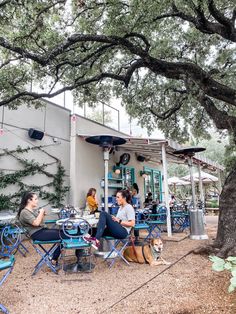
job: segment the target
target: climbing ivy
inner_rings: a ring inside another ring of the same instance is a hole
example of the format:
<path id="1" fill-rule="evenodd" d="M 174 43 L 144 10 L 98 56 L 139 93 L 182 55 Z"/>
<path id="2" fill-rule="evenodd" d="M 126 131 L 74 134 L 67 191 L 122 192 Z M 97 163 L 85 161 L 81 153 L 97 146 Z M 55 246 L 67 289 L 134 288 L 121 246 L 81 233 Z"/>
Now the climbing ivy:
<path id="1" fill-rule="evenodd" d="M 10 194 L 0 194 L 0 211 L 5 209 L 9 209 L 16 210 L 19 205 L 21 197 L 24 191 L 30 191 L 38 193 L 39 197 L 44 200 L 47 200 L 50 205 L 56 207 L 62 206 L 67 192 L 69 191 L 69 187 L 64 185 L 65 169 L 61 164 L 60 160 L 43 150 L 43 146 L 28 147 L 23 149 L 18 146 L 15 150 L 11 150 L 4 149 L 2 154 L 0 152 L 0 157 L 6 156 L 6 155 L 14 157 L 22 165 L 22 169 L 17 170 L 13 173 L 4 173 L 4 171 L 0 171 L 0 189 L 4 189 L 11 185 L 17 185 L 19 188 L 17 192 Z M 40 150 L 48 155 L 54 159 L 54 161 L 50 163 L 45 163 L 41 164 L 33 160 L 28 160 L 24 158 L 19 157 L 19 153 L 26 153 L 31 150 L 36 150 L 36 149 Z M 44 175 L 51 179 L 49 183 L 42 185 L 27 184 L 21 181 L 23 178 L 31 176 L 32 178 L 35 174 L 39 174 L 39 173 Z M 50 165 L 57 163 L 57 172 L 54 174 L 44 170 Z M 53 191 L 48 192 L 48 188 Z"/>

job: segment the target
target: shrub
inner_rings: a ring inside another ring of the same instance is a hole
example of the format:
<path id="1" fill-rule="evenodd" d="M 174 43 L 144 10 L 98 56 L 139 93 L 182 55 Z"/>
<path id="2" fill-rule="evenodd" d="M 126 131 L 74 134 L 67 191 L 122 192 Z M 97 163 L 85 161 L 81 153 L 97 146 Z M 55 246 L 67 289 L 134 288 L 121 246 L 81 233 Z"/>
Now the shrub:
<path id="1" fill-rule="evenodd" d="M 234 257 L 230 256 L 225 259 L 220 258 L 216 256 L 210 256 L 209 258 L 212 263 L 212 270 L 220 272 L 221 271 L 227 270 L 230 272 L 231 272 L 232 277 L 230 280 L 230 284 L 228 288 L 228 292 L 230 293 L 234 291 L 236 287 L 236 257 Z"/>

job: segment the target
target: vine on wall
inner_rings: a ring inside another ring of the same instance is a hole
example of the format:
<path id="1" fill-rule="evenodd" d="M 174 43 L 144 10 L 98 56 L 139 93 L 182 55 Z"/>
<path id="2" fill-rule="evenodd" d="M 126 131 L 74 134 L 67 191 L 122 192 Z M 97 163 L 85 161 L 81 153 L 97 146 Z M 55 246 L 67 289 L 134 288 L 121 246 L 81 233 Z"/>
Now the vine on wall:
<path id="1" fill-rule="evenodd" d="M 19 146 L 14 150 L 10 151 L 6 149 L 3 150 L 4 152 L 0 154 L 0 157 L 7 156 L 11 156 L 15 158 L 22 165 L 22 169 L 14 171 L 13 173 L 4 173 L 4 171 L 0 171 L 0 190 L 9 187 L 10 185 L 14 185 L 19 187 L 17 192 L 11 194 L 7 194 L 0 193 L 0 210 L 6 209 L 10 209 L 15 210 L 19 207 L 20 200 L 22 195 L 24 191 L 30 191 L 38 193 L 39 197 L 44 200 L 47 200 L 50 205 L 54 207 L 58 207 L 62 206 L 67 192 L 69 191 L 69 187 L 64 185 L 65 171 L 64 167 L 61 164 L 60 160 L 43 150 L 43 146 L 28 147 L 23 149 Z M 54 159 L 54 162 L 41 164 L 33 160 L 28 160 L 24 158 L 19 157 L 18 154 L 22 153 L 26 153 L 32 150 L 37 150 L 37 149 L 48 155 Z M 40 173 L 51 179 L 49 183 L 42 185 L 26 184 L 22 182 L 22 179 L 26 177 L 33 176 Z M 54 174 L 44 170 L 50 165 L 57 163 L 57 172 Z"/>

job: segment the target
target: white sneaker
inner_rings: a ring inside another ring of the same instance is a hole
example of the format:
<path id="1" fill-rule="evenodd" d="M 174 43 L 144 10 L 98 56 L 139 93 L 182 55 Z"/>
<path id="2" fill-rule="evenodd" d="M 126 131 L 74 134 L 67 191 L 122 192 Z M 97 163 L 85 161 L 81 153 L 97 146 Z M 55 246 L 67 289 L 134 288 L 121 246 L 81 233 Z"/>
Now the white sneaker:
<path id="1" fill-rule="evenodd" d="M 111 258 L 112 259 L 118 256 L 118 255 L 115 251 L 110 254 L 110 252 L 108 252 L 104 255 L 104 259 L 109 258 Z M 108 256 L 109 254 L 109 257 Z"/>

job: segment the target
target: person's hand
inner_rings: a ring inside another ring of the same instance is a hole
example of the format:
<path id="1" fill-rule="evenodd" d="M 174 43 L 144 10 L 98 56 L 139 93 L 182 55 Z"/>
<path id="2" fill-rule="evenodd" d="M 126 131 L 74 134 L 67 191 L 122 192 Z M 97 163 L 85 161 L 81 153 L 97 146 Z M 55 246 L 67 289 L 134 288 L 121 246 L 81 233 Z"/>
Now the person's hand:
<path id="1" fill-rule="evenodd" d="M 112 215 L 112 220 L 116 222 L 119 222 L 119 219 L 117 217 L 113 216 Z"/>
<path id="2" fill-rule="evenodd" d="M 43 208 L 41 208 L 39 212 L 45 215 L 46 215 L 45 209 Z"/>

